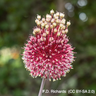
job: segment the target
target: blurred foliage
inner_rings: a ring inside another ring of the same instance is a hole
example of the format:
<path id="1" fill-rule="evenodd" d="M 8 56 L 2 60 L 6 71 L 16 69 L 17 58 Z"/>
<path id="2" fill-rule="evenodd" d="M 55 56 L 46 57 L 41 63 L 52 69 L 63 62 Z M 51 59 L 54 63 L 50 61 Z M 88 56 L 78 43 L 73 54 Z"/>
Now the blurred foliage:
<path id="1" fill-rule="evenodd" d="M 37 14 L 41 14 L 43 16 L 47 13 L 49 13 L 49 10 L 52 9 L 57 10 L 56 0 L 4 0 L 0 0 L 0 96 L 6 95 L 7 96 L 37 96 L 39 89 L 40 84 L 42 79 L 38 78 L 34 79 L 30 76 L 28 71 L 24 68 L 24 65 L 21 59 L 22 50 L 21 47 L 25 45 L 24 44 L 28 38 L 29 34 L 32 34 L 33 27 L 35 24 L 34 20 L 35 20 Z M 55 90 L 56 89 L 66 89 L 64 90 L 73 89 L 91 89 L 96 91 L 96 22 L 96 13 L 95 15 L 96 7 L 96 1 L 94 0 L 64 0 L 65 8 L 66 19 L 71 20 L 72 24 L 69 29 L 69 33 L 68 34 L 70 38 L 70 42 L 75 48 L 76 55 L 75 53 L 76 60 L 73 64 L 73 68 L 75 68 L 65 77 L 66 78 L 62 77 L 61 81 L 51 82 L 51 88 Z M 96 96 L 93 94 L 64 94 L 60 93 L 62 94 L 52 94 L 55 96 Z M 83 15 L 81 14 L 84 13 Z"/>

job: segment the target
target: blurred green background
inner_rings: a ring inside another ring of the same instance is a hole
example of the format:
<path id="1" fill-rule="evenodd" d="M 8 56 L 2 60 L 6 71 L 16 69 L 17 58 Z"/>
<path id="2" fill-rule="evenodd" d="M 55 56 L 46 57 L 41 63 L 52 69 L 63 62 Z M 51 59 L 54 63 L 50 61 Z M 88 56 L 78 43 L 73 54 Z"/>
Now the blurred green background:
<path id="1" fill-rule="evenodd" d="M 28 39 L 29 34 L 32 34 L 33 27 L 35 24 L 35 19 L 37 15 L 37 14 L 41 14 L 41 16 L 43 16 L 48 13 L 49 13 L 51 9 L 53 9 L 59 11 L 64 12 L 66 16 L 65 19 L 70 20 L 72 24 L 71 25 L 69 29 L 69 33 L 68 34 L 70 39 L 70 43 L 75 47 L 75 52 L 76 52 L 75 56 L 76 58 L 74 63 L 73 64 L 73 70 L 70 70 L 70 74 L 69 72 L 66 77 L 62 77 L 62 79 L 58 81 L 54 82 L 46 82 L 45 88 L 48 89 L 52 89 L 56 90 L 57 89 L 62 90 L 77 89 L 84 90 L 82 89 L 91 90 L 95 90 L 96 92 L 96 0 L 0 0 L 0 96 L 37 96 L 39 91 L 39 89 L 41 82 L 41 78 L 38 78 L 34 79 L 30 76 L 28 71 L 26 71 L 25 67 L 21 58 L 22 56 L 21 55 L 23 51 L 22 48 L 26 42 L 26 39 Z M 70 94 L 66 93 L 56 94 L 49 94 L 45 93 L 47 94 L 43 94 L 43 96 L 92 96 L 96 96 L 96 94 L 88 93 L 89 94 L 78 93 Z"/>

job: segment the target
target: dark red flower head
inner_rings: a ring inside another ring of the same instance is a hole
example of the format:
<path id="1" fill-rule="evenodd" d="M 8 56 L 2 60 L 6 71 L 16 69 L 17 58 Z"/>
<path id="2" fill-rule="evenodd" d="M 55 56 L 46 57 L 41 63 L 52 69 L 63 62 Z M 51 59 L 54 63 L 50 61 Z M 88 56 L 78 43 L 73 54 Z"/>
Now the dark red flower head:
<path id="1" fill-rule="evenodd" d="M 54 14 L 54 12 L 52 9 L 50 12 L 50 16 L 48 13 L 46 16 L 46 18 L 42 18 L 42 20 L 40 15 L 37 15 L 37 19 L 35 21 L 37 25 L 33 30 L 33 34 L 36 36 L 30 36 L 30 38 L 24 48 L 23 58 L 25 65 L 25 67 L 29 70 L 32 77 L 35 77 L 40 76 L 46 78 L 48 77 L 50 81 L 52 77 L 53 79 L 53 81 L 60 79 L 61 76 L 66 76 L 66 73 L 69 72 L 70 69 L 72 69 L 72 65 L 71 64 L 74 60 L 73 52 L 73 48 L 72 47 L 68 42 L 69 41 L 67 37 L 68 27 L 70 24 L 70 22 L 66 22 L 65 17 L 64 19 L 64 14 L 58 12 Z"/>

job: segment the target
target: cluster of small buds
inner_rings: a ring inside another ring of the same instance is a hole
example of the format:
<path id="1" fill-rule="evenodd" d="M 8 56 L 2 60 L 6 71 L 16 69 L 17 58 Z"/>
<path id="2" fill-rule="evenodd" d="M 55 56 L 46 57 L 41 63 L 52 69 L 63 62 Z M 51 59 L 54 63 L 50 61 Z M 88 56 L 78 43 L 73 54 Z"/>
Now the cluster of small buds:
<path id="1" fill-rule="evenodd" d="M 35 21 L 37 25 L 33 30 L 33 34 L 36 36 L 30 36 L 30 39 L 27 44 L 25 44 L 23 56 L 24 64 L 25 62 L 25 67 L 30 71 L 30 75 L 33 77 L 35 77 L 40 76 L 45 78 L 49 78 L 50 81 L 52 77 L 54 81 L 62 78 L 60 77 L 63 76 L 65 77 L 67 75 L 65 74 L 69 72 L 69 69 L 72 69 L 72 65 L 71 64 L 74 60 L 74 54 L 72 46 L 67 42 L 69 41 L 67 37 L 68 30 L 68 26 L 70 26 L 70 21 L 66 22 L 66 19 L 64 17 L 65 15 L 63 13 L 57 12 L 55 14 L 54 10 L 51 10 L 49 15 L 48 13 L 45 18 L 41 18 L 40 14 L 39 16 L 38 14 L 37 17 Z"/>
<path id="2" fill-rule="evenodd" d="M 54 14 L 54 10 L 51 10 L 49 15 L 48 13 L 46 16 L 46 18 L 42 18 L 42 20 L 40 15 L 37 15 L 37 19 L 35 21 L 37 25 L 36 29 L 36 30 L 34 28 L 33 34 L 35 35 L 41 32 L 39 30 L 40 29 L 41 30 L 45 29 L 46 31 L 45 32 L 47 36 L 49 34 L 49 31 L 48 33 L 49 29 L 53 29 L 54 33 L 58 34 L 57 35 L 57 36 L 61 36 L 60 35 L 68 33 L 68 25 L 69 27 L 71 23 L 70 22 L 69 20 L 67 23 L 64 17 L 65 15 L 62 13 L 57 12 L 57 13 Z M 38 29 L 37 28 L 40 28 Z"/>

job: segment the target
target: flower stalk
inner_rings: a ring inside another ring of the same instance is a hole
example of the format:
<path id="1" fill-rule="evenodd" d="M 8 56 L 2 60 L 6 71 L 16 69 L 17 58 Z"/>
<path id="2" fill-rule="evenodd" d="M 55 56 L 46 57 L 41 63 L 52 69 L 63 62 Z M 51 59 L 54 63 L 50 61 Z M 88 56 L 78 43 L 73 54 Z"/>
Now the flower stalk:
<path id="1" fill-rule="evenodd" d="M 42 93 L 44 86 L 46 79 L 44 78 L 42 78 L 42 82 L 40 88 L 38 96 L 42 96 Z"/>

